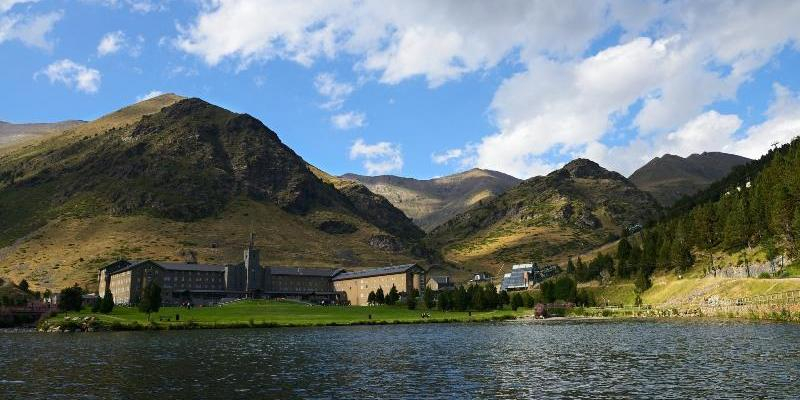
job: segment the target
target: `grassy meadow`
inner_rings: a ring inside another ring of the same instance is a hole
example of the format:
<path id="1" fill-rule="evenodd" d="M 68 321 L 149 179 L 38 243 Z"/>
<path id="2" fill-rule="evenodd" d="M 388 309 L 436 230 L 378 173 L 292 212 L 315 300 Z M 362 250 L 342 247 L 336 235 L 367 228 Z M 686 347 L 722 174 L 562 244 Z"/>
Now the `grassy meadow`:
<path id="1" fill-rule="evenodd" d="M 429 310 L 425 309 L 410 310 L 403 306 L 314 306 L 286 301 L 248 300 L 215 307 L 198 307 L 190 309 L 175 307 L 162 307 L 159 312 L 151 314 L 149 322 L 147 315 L 132 307 L 117 307 L 109 314 L 98 314 L 85 310 L 79 313 L 73 312 L 59 314 L 44 322 L 48 326 L 56 326 L 73 317 L 95 317 L 100 328 L 116 330 L 218 328 L 347 325 L 451 322 L 467 322 L 512 319 L 529 314 L 532 310 L 523 310 L 513 311 L 509 309 L 470 313 L 466 312 Z M 431 314 L 429 318 L 422 318 L 423 313 Z M 176 314 L 180 315 L 180 321 L 175 320 Z"/>

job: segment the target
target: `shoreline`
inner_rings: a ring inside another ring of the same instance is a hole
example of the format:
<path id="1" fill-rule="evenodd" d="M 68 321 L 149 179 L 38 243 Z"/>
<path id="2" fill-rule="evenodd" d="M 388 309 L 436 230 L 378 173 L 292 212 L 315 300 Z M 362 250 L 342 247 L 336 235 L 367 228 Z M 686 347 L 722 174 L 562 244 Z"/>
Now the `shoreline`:
<path id="1" fill-rule="evenodd" d="M 458 318 L 428 318 L 416 320 L 364 320 L 343 322 L 335 321 L 311 323 L 284 323 L 261 321 L 223 322 L 205 322 L 189 321 L 178 323 L 168 323 L 153 321 L 146 323 L 141 323 L 137 321 L 126 323 L 111 323 L 94 319 L 85 320 L 78 317 L 63 317 L 58 323 L 59 317 L 55 317 L 42 322 L 39 326 L 30 330 L 42 333 L 89 332 L 138 331 L 160 331 L 210 329 L 232 329 L 297 328 L 363 326 L 398 325 L 458 323 L 462 324 L 496 322 L 517 320 L 523 318 L 510 315 L 504 315 L 487 318 L 462 319 Z"/>

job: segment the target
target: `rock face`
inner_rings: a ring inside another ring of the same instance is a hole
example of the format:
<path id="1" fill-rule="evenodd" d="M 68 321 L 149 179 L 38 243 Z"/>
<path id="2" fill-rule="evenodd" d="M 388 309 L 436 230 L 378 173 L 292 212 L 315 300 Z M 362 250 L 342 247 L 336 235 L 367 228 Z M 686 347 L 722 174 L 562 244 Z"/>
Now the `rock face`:
<path id="1" fill-rule="evenodd" d="M 341 178 L 362 183 L 371 191 L 384 197 L 401 210 L 423 229 L 429 231 L 448 220 L 482 201 L 487 201 L 503 193 L 520 182 L 517 178 L 495 171 L 475 169 L 456 174 L 428 180 L 420 180 L 389 175 L 377 176 L 364 176 L 353 174 L 344 174 Z"/>
<path id="2" fill-rule="evenodd" d="M 499 268 L 503 264 L 526 262 L 537 259 L 559 261 L 571 255 L 593 248 L 612 239 L 624 229 L 646 222 L 658 216 L 659 206 L 650 195 L 640 190 L 622 175 L 605 169 L 590 160 L 578 159 L 549 174 L 529 179 L 494 199 L 478 205 L 433 230 L 427 239 L 430 246 L 442 248 L 446 260 L 467 266 L 493 265 Z"/>
<path id="3" fill-rule="evenodd" d="M 685 158 L 669 154 L 655 158 L 633 173 L 629 178 L 638 188 L 653 195 L 662 206 L 670 206 L 682 197 L 694 194 L 707 187 L 712 183 L 728 175 L 734 167 L 748 163 L 750 159 L 735 155 L 717 152 L 708 152 L 700 154 L 693 154 Z"/>

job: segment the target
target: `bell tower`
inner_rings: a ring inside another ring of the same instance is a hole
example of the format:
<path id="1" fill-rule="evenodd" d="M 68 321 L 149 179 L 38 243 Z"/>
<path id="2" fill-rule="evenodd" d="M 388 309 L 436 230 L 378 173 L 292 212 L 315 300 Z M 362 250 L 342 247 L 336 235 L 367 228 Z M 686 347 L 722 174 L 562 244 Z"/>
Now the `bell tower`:
<path id="1" fill-rule="evenodd" d="M 244 252 L 245 282 L 245 289 L 251 296 L 263 290 L 263 271 L 260 265 L 260 257 L 259 250 L 255 248 L 254 241 L 254 233 L 250 233 L 250 241 L 247 248 Z"/>

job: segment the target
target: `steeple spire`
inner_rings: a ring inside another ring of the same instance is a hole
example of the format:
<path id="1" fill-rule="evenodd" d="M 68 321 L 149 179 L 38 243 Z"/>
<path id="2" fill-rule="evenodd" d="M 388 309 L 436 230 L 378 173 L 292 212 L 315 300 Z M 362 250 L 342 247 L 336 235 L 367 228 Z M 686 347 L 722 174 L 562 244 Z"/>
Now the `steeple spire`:
<path id="1" fill-rule="evenodd" d="M 254 248 L 254 234 L 252 231 L 250 234 L 249 248 L 252 249 Z"/>

